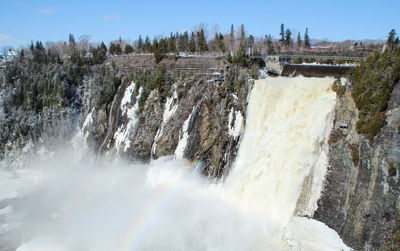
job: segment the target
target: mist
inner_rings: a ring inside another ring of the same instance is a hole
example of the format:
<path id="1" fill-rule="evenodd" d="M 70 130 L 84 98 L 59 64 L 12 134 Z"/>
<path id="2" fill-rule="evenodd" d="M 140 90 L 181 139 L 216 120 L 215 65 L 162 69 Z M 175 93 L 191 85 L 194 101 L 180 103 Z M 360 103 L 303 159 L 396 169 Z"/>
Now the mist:
<path id="1" fill-rule="evenodd" d="M 0 205 L 1 225 L 0 240 L 8 245 L 2 247 L 21 251 L 30 250 L 256 250 L 265 249 L 267 232 L 263 223 L 257 215 L 241 212 L 232 204 L 226 200 L 220 184 L 214 184 L 199 175 L 186 160 L 174 160 L 170 157 L 165 157 L 147 164 L 129 164 L 121 159 L 111 161 L 98 158 L 88 152 L 83 154 L 81 149 L 63 149 L 52 153 L 50 157 L 39 160 L 26 161 L 20 168 L 8 169 L 4 168 L 0 171 L 1 187 L 1 202 L 7 202 Z"/>

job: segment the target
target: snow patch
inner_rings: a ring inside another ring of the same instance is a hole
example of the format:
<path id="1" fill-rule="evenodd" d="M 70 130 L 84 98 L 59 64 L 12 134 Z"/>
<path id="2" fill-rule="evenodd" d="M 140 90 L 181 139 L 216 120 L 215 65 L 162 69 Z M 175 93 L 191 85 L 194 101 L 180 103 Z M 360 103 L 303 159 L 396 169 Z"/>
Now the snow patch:
<path id="1" fill-rule="evenodd" d="M 155 136 L 154 141 L 152 148 L 152 154 L 155 154 L 156 150 L 157 144 L 163 133 L 165 126 L 177 110 L 178 106 L 178 100 L 177 102 L 178 96 L 176 90 L 175 90 L 172 97 L 168 97 L 166 103 L 165 102 L 165 107 L 163 115 L 163 121 Z"/>
<path id="2" fill-rule="evenodd" d="M 129 137 L 130 133 L 134 130 L 137 125 L 139 120 L 138 119 L 136 115 L 137 110 L 138 112 L 139 106 L 139 100 L 143 91 L 143 87 L 140 87 L 139 92 L 139 94 L 134 105 L 134 106 L 128 108 L 128 103 L 122 103 L 121 104 L 121 108 L 123 112 L 123 116 L 126 112 L 126 115 L 129 121 L 126 125 L 121 125 L 117 130 L 115 134 L 114 133 L 115 145 L 118 153 L 120 151 L 120 147 L 122 143 L 124 143 L 124 147 L 123 151 L 125 152 L 129 149 L 130 145 L 130 141 Z M 134 83 L 132 83 L 125 92 L 125 94 L 123 100 L 124 102 L 129 99 L 130 100 L 131 100 L 129 94 L 133 86 L 133 91 L 134 89 Z"/>
<path id="3" fill-rule="evenodd" d="M 122 116 L 124 116 L 127 112 L 127 105 L 131 103 L 133 93 L 135 92 L 135 88 L 136 84 L 132 81 L 130 85 L 126 89 L 123 97 L 121 101 L 120 107 L 122 111 Z"/>
<path id="4" fill-rule="evenodd" d="M 86 117 L 82 125 L 81 132 L 84 133 L 85 131 L 85 138 L 87 138 L 89 134 L 89 132 L 87 128 L 87 127 L 93 123 L 93 119 L 92 115 L 94 111 L 95 108 L 93 106 L 93 109 L 91 111 Z"/>
<path id="5" fill-rule="evenodd" d="M 192 111 L 192 112 L 184 123 L 182 128 L 182 132 L 180 135 L 178 144 L 176 149 L 174 155 L 176 159 L 181 159 L 184 157 L 184 153 L 187 143 L 189 137 L 188 130 L 189 124 L 192 116 L 195 110 L 195 106 Z"/>
<path id="6" fill-rule="evenodd" d="M 236 113 L 232 107 L 228 117 L 228 123 L 229 129 L 228 133 L 235 138 L 237 138 L 241 134 L 243 122 L 243 117 L 240 111 L 236 111 Z M 232 126 L 233 114 L 235 114 L 235 119 Z"/>

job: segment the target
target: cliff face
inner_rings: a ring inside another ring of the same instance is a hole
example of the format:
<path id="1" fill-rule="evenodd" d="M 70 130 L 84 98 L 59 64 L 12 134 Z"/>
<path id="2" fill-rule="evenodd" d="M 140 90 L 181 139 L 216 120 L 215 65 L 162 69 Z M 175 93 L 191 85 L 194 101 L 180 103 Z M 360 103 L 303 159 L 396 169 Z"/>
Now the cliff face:
<path id="1" fill-rule="evenodd" d="M 171 80 L 168 86 L 166 95 L 161 91 L 156 89 L 150 90 L 145 86 L 139 86 L 139 81 L 123 81 L 110 104 L 102 107 L 90 106 L 86 107 L 81 125 L 90 146 L 100 153 L 110 156 L 120 155 L 135 161 L 146 161 L 168 155 L 173 155 L 178 158 L 185 158 L 197 162 L 202 172 L 211 177 L 221 177 L 235 158 L 245 115 L 248 94 L 252 86 L 252 81 L 245 71 L 236 70 L 232 79 L 225 81 L 215 81 L 215 75 L 210 74 L 177 76 L 171 72 L 166 72 Z M 234 91 L 228 91 L 234 87 Z M 136 77 L 140 77 L 139 73 Z"/>
<path id="2" fill-rule="evenodd" d="M 9 160 L 10 166 L 21 151 L 33 155 L 41 148 L 53 149 L 50 145 L 58 145 L 68 143 L 77 128 L 81 130 L 89 147 L 97 153 L 110 157 L 121 156 L 134 161 L 147 161 L 168 155 L 173 155 L 177 158 L 186 158 L 196 163 L 200 171 L 211 177 L 221 177 L 235 158 L 241 131 L 245 123 L 245 115 L 248 94 L 253 84 L 248 70 L 233 66 L 229 68 L 223 58 L 192 57 L 182 58 L 167 58 L 159 65 L 155 65 L 152 57 L 139 56 L 133 58 L 113 57 L 101 64 L 91 66 L 70 64 L 56 64 L 40 65 L 30 61 L 13 62 L 0 72 L 2 81 L 0 116 L 0 124 L 3 129 L 0 133 L 0 158 Z M 59 139 L 54 143 L 54 138 Z"/>
<path id="3" fill-rule="evenodd" d="M 397 84 L 393 90 L 385 125 L 371 143 L 366 137 L 357 133 L 355 129 L 358 113 L 350 92 L 337 99 L 335 119 L 329 142 L 329 166 L 324 189 L 318 204 L 318 208 L 313 217 L 323 222 L 338 232 L 346 244 L 357 249 L 374 250 L 383 246 L 400 226 L 398 219 L 398 210 L 400 189 L 399 185 L 400 135 L 398 128 L 400 121 L 400 84 Z"/>

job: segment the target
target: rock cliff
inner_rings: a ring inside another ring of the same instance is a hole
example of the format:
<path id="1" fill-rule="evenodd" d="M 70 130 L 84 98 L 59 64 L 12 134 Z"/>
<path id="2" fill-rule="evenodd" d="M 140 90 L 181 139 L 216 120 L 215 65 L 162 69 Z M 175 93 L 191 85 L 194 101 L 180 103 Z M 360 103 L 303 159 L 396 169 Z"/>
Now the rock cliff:
<path id="1" fill-rule="evenodd" d="M 380 133 L 371 141 L 365 136 L 358 134 L 356 130 L 356 123 L 358 116 L 358 111 L 351 95 L 351 91 L 347 91 L 343 96 L 337 99 L 335 118 L 329 141 L 329 166 L 324 189 L 318 204 L 318 208 L 313 217 L 323 222 L 338 232 L 347 245 L 358 250 L 374 250 L 385 247 L 384 243 L 389 241 L 400 226 L 398 218 L 400 188 L 399 183 L 400 135 L 398 128 L 400 121 L 400 83 L 394 87 L 390 101 L 390 105 L 386 115 L 386 122 Z"/>

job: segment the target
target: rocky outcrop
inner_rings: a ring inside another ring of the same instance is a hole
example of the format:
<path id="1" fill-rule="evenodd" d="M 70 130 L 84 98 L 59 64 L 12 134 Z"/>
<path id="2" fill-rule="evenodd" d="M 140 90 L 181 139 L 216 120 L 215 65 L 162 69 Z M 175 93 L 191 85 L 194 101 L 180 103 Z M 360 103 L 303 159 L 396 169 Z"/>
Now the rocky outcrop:
<path id="1" fill-rule="evenodd" d="M 329 166 L 324 189 L 318 204 L 318 208 L 313 217 L 323 222 L 338 232 L 347 245 L 358 250 L 375 250 L 383 246 L 400 226 L 398 219 L 400 186 L 399 187 L 400 135 L 398 131 L 398 126 L 400 122 L 400 84 L 397 84 L 393 91 L 385 125 L 371 143 L 367 137 L 358 134 L 354 128 L 359 114 L 349 91 L 337 99 L 336 112 L 334 124 L 329 141 Z"/>
<path id="2" fill-rule="evenodd" d="M 253 83 L 245 70 L 235 69 L 234 77 L 228 81 L 216 82 L 214 74 L 182 74 L 178 75 L 172 71 L 167 71 L 168 78 L 174 81 L 163 83 L 168 86 L 166 94 L 155 88 L 147 95 L 148 90 L 133 81 L 129 82 L 124 77 L 126 73 L 121 74 L 121 78 L 125 80 L 119 87 L 113 99 L 112 103 L 101 107 L 88 107 L 82 121 L 83 130 L 87 133 L 87 141 L 91 147 L 100 153 L 123 156 L 135 161 L 147 161 L 168 155 L 173 155 L 177 158 L 185 158 L 197 163 L 199 170 L 210 177 L 221 177 L 226 173 L 235 157 L 244 121 L 248 95 Z"/>

